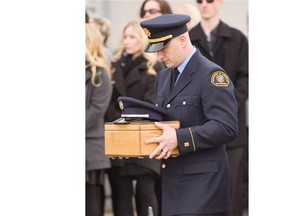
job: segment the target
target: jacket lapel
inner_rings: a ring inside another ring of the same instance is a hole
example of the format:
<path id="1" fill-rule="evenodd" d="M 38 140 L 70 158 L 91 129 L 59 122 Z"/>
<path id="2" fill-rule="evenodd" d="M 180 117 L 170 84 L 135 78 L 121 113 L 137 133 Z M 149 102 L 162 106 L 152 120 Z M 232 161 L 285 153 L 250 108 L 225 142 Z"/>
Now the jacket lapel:
<path id="1" fill-rule="evenodd" d="M 162 77 L 164 77 L 164 80 L 159 83 L 158 85 L 160 85 L 164 87 L 164 90 L 163 91 L 166 99 L 170 97 L 171 91 L 171 74 L 173 71 L 173 69 L 171 68 L 167 68 L 166 70 L 161 72 Z M 156 87 L 158 88 L 156 89 L 162 89 L 160 88 Z M 156 83 L 158 83 L 157 81 Z M 166 71 L 167 70 L 169 71 Z"/>
<path id="2" fill-rule="evenodd" d="M 178 95 L 192 80 L 192 76 L 194 72 L 195 73 L 197 63 L 199 59 L 199 53 L 198 48 L 197 50 L 191 58 L 187 64 L 184 70 L 180 76 L 176 84 L 172 90 L 170 96 L 168 93 L 167 102 L 168 103 Z M 171 81 L 171 77 L 169 80 Z M 169 89 L 170 91 L 170 86 Z"/>
<path id="3" fill-rule="evenodd" d="M 209 48 L 207 43 L 205 39 L 203 39 L 207 37 L 206 36 L 200 24 L 200 23 L 192 29 L 189 33 L 190 39 L 193 42 L 191 43 L 195 42 L 200 46 L 206 51 L 209 53 Z"/>

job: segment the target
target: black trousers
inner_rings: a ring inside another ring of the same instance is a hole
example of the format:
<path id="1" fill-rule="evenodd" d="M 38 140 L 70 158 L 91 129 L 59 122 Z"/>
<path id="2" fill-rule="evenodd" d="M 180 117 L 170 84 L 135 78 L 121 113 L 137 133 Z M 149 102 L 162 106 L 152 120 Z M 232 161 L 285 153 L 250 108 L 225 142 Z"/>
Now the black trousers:
<path id="1" fill-rule="evenodd" d="M 229 148 L 228 147 L 227 152 L 229 163 L 230 174 L 231 190 L 231 198 L 232 204 L 228 216 L 242 216 L 243 206 L 243 188 L 244 168 L 245 164 L 244 157 L 244 146 L 241 146 L 233 148 Z"/>
<path id="2" fill-rule="evenodd" d="M 93 184 L 86 183 L 86 216 L 103 216 L 103 200 L 102 196 L 103 190 L 103 185 Z"/>
<path id="3" fill-rule="evenodd" d="M 109 170 L 109 179 L 111 187 L 113 207 L 114 216 L 134 216 L 133 196 L 135 198 L 135 202 L 136 206 L 137 216 L 148 216 L 148 207 L 151 206 L 153 210 L 153 215 L 158 216 L 158 202 L 157 197 L 155 191 L 155 183 L 156 181 L 154 177 L 148 174 L 138 175 L 133 176 L 125 175 L 121 175 L 117 172 L 117 168 L 112 168 L 112 170 Z M 136 186 L 134 189 L 133 180 L 136 180 Z"/>
<path id="4" fill-rule="evenodd" d="M 244 151 L 244 171 L 243 178 L 244 176 L 243 183 L 243 210 L 247 209 L 248 211 L 249 205 L 249 173 L 249 151 L 248 146 L 245 146 Z"/>
<path id="5" fill-rule="evenodd" d="M 196 214 L 189 214 L 181 215 L 183 214 L 179 215 L 174 215 L 177 216 L 227 216 L 227 213 L 225 212 L 221 213 L 209 214 L 200 214 L 202 215 Z"/>

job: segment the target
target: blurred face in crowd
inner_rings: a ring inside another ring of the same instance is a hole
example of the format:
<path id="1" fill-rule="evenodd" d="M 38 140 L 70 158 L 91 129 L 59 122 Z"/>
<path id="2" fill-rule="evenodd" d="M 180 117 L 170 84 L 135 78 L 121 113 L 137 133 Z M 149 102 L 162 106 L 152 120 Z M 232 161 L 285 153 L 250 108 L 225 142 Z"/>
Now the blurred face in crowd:
<path id="1" fill-rule="evenodd" d="M 216 16 L 218 16 L 219 10 L 223 3 L 223 0 L 196 0 L 198 8 L 201 14 L 202 18 L 208 20 L 214 18 Z"/>
<path id="2" fill-rule="evenodd" d="M 141 53 L 142 52 L 143 44 L 143 43 L 137 34 L 137 33 L 133 27 L 133 26 L 129 25 L 131 26 L 127 26 L 125 30 L 124 29 L 123 42 L 124 48 L 127 53 L 130 54 L 135 57 Z"/>
<path id="3" fill-rule="evenodd" d="M 160 16 L 161 14 L 162 16 L 162 13 L 159 3 L 153 0 L 149 0 L 151 1 L 147 1 L 144 7 L 144 15 L 143 17 L 144 19 L 148 19 Z"/>

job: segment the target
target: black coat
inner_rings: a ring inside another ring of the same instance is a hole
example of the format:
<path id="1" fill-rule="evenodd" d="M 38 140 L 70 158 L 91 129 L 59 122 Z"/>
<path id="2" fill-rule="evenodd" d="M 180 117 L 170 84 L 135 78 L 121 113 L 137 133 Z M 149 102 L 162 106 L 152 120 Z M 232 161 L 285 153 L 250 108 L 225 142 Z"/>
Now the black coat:
<path id="1" fill-rule="evenodd" d="M 111 122 L 121 117 L 121 112 L 117 100 L 119 96 L 127 96 L 155 104 L 156 98 L 156 94 L 155 83 L 156 75 L 152 75 L 147 73 L 147 65 L 146 67 L 147 60 L 140 56 L 135 60 L 131 62 L 130 58 L 129 63 L 130 67 L 124 64 L 129 60 L 123 59 L 128 57 L 126 56 L 114 63 L 115 71 L 113 74 L 112 79 L 114 83 L 113 88 L 113 92 L 109 107 L 106 113 L 105 118 L 105 122 Z M 123 166 L 128 163 L 133 164 L 149 170 L 155 174 L 160 175 L 160 161 L 153 159 L 153 160 L 146 158 L 142 159 L 134 158 L 120 160 L 118 159 L 112 160 L 112 166 Z M 158 70 L 164 69 L 164 65 L 159 62 L 156 66 Z"/>
<path id="2" fill-rule="evenodd" d="M 247 145 L 248 141 L 247 127 L 246 120 L 246 105 L 245 103 L 248 97 L 248 41 L 246 37 L 243 33 L 236 29 L 229 26 L 221 21 L 220 20 L 219 26 L 218 33 L 215 45 L 212 53 L 210 53 L 207 43 L 205 40 L 206 36 L 200 24 L 191 29 L 189 33 L 192 44 L 196 46 L 200 50 L 203 55 L 212 61 L 224 68 L 224 69 L 229 76 L 233 83 L 235 87 L 235 93 L 238 105 L 238 124 L 239 130 L 237 138 L 233 141 L 228 143 L 227 146 L 228 148 L 237 146 L 242 145 Z"/>
<path id="3" fill-rule="evenodd" d="M 226 211 L 229 207 L 230 201 L 229 169 L 225 146 L 226 143 L 234 139 L 237 134 L 237 104 L 234 93 L 234 87 L 231 81 L 228 86 L 216 86 L 210 81 L 216 71 L 223 71 L 223 69 L 206 58 L 197 50 L 191 58 L 185 68 L 172 91 L 170 86 L 171 78 L 170 74 L 172 70 L 169 68 L 159 73 L 156 81 L 157 95 L 157 104 L 161 107 L 166 108 L 169 114 L 169 120 L 179 120 L 181 127 L 176 132 L 180 156 L 168 159 L 163 161 L 162 170 L 162 216 L 179 215 L 192 215 L 209 214 Z"/>

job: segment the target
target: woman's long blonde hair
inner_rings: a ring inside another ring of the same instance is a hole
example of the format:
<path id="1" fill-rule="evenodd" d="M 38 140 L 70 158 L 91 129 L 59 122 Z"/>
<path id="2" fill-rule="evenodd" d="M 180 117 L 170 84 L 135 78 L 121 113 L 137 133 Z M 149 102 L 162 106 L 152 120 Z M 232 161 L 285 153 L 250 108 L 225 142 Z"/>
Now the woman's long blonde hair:
<path id="1" fill-rule="evenodd" d="M 104 48 L 102 37 L 101 33 L 99 31 L 95 25 L 91 23 L 86 23 L 85 25 L 86 35 L 86 47 L 85 54 L 86 68 L 91 67 L 91 72 L 92 74 L 91 81 L 94 86 L 97 87 L 101 86 L 102 82 L 100 78 L 101 72 L 102 71 L 97 70 L 99 66 L 99 68 L 104 68 L 110 76 L 110 70 L 109 66 L 108 59 L 105 53 Z"/>
<path id="2" fill-rule="evenodd" d="M 157 62 L 157 57 L 156 53 L 147 53 L 143 51 L 145 49 L 144 48 L 148 42 L 147 36 L 144 32 L 140 25 L 140 22 L 136 20 L 132 20 L 134 21 L 130 21 L 124 28 L 122 33 L 122 37 L 120 43 L 120 45 L 117 50 L 114 56 L 114 60 L 119 60 L 125 50 L 124 47 L 124 34 L 125 30 L 129 27 L 132 27 L 136 37 L 141 41 L 142 45 L 142 49 L 141 53 L 143 56 L 147 61 L 147 70 L 148 74 L 151 74 L 156 75 L 156 72 L 154 68 L 153 67 Z"/>

